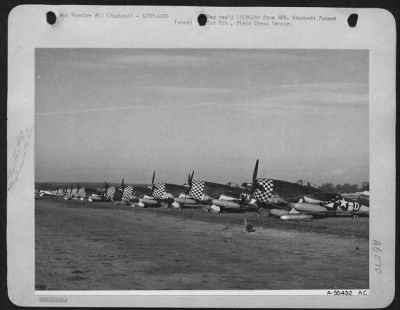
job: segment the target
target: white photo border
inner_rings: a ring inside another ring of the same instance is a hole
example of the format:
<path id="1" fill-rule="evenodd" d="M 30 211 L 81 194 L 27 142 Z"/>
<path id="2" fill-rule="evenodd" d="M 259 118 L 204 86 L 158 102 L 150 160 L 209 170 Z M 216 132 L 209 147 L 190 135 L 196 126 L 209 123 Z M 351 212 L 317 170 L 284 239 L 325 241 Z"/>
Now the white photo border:
<path id="1" fill-rule="evenodd" d="M 65 306 L 174 307 L 256 307 L 344 308 L 375 308 L 389 306 L 394 296 L 395 282 L 395 161 L 396 85 L 395 81 L 396 33 L 395 21 L 390 12 L 380 9 L 318 8 L 286 8 L 172 7 L 163 6 L 143 7 L 21 5 L 14 8 L 9 14 L 8 61 L 8 168 L 17 165 L 17 170 L 8 175 L 7 232 L 8 267 L 8 293 L 12 302 L 21 306 Z M 354 49 L 369 50 L 370 100 L 370 171 L 371 201 L 372 207 L 370 215 L 370 285 L 368 294 L 355 296 L 326 296 L 326 290 L 236 291 L 59 291 L 35 292 L 34 233 L 34 101 L 35 95 L 34 80 L 35 48 L 156 48 L 303 49 Z M 313 24 L 299 23 L 289 29 L 257 27 L 251 28 L 198 26 L 196 20 L 199 13 L 215 15 L 222 14 L 260 14 L 335 15 L 338 21 L 333 24 Z M 147 12 L 169 14 L 169 20 L 115 19 L 104 22 L 97 20 L 62 18 L 53 26 L 47 24 L 45 16 L 48 11 L 54 11 L 58 17 L 73 10 L 85 13 L 103 12 L 124 13 L 132 11 L 142 14 Z M 172 19 L 179 17 L 194 20 L 191 26 L 181 27 L 174 24 Z M 352 28 L 347 25 L 347 17 L 353 13 L 360 15 L 357 27 Z M 11 153 L 16 147 L 23 155 L 21 163 L 15 163 Z M 22 134 L 24 143 L 19 143 Z"/>

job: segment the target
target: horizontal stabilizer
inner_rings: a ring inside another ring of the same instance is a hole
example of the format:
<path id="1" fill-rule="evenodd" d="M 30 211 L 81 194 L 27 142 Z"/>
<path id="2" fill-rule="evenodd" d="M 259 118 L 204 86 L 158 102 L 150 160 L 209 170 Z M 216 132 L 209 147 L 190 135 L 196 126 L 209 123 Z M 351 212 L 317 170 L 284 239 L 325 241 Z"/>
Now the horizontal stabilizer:
<path id="1" fill-rule="evenodd" d="M 213 199 L 212 202 L 212 204 L 218 206 L 218 207 L 231 208 L 240 208 L 240 204 L 236 202 L 225 200 Z"/>
<path id="2" fill-rule="evenodd" d="M 304 214 L 289 214 L 285 215 L 282 215 L 280 218 L 280 219 L 285 221 L 296 220 L 310 220 L 314 217 L 312 215 Z"/>
<path id="3" fill-rule="evenodd" d="M 180 204 L 195 204 L 197 203 L 196 200 L 188 198 L 175 198 L 174 201 Z"/>
<path id="4" fill-rule="evenodd" d="M 318 205 L 307 203 L 294 203 L 290 205 L 298 211 L 302 212 L 317 213 L 325 213 L 327 212 L 327 208 Z"/>
<path id="5" fill-rule="evenodd" d="M 221 194 L 218 199 L 221 200 L 231 201 L 235 201 L 239 200 L 237 198 L 222 194 Z"/>
<path id="6" fill-rule="evenodd" d="M 304 202 L 312 204 L 316 204 L 323 203 L 324 201 L 317 199 L 312 198 L 307 196 L 304 196 Z"/>

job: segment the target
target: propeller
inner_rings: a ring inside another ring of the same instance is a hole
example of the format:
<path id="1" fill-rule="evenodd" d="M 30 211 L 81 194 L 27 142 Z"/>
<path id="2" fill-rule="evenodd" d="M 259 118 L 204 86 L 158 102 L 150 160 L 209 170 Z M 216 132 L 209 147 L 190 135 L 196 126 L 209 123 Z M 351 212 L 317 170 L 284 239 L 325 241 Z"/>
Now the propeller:
<path id="1" fill-rule="evenodd" d="M 155 178 L 155 169 L 153 172 L 152 181 L 151 188 L 151 192 L 150 196 L 152 196 L 155 188 L 154 184 Z"/>
<path id="2" fill-rule="evenodd" d="M 190 173 L 188 175 L 187 185 L 187 189 L 186 194 L 188 194 L 190 190 L 190 186 L 191 188 L 190 184 L 191 180 Z"/>
<path id="3" fill-rule="evenodd" d="M 107 195 L 107 192 L 109 188 L 110 184 L 106 181 L 104 183 L 104 188 L 105 186 L 104 191 L 104 195 Z"/>
<path id="4" fill-rule="evenodd" d="M 257 159 L 256 162 L 255 167 L 253 173 L 252 181 L 251 194 L 253 194 L 256 189 L 257 183 L 257 177 L 258 171 L 259 159 Z"/>
<path id="5" fill-rule="evenodd" d="M 188 195 L 192 187 L 194 174 L 194 169 L 191 174 L 189 172 L 188 179 L 188 186 L 187 193 Z"/>
<path id="6" fill-rule="evenodd" d="M 121 187 L 122 191 L 125 189 L 124 177 L 123 179 L 122 177 Z"/>
<path id="7" fill-rule="evenodd" d="M 108 186 L 108 184 L 106 180 L 104 182 L 104 191 L 101 190 L 101 194 L 102 198 L 105 198 L 107 194 Z"/>

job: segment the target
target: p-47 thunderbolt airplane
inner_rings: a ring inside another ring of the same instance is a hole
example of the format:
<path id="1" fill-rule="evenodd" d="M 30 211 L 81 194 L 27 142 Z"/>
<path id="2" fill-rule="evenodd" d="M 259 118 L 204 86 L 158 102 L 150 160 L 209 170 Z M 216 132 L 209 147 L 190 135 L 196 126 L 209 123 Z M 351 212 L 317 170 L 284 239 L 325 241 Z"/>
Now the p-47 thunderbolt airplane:
<path id="1" fill-rule="evenodd" d="M 182 194 L 173 201 L 181 206 L 196 204 L 211 212 L 217 213 L 223 210 L 246 208 L 255 208 L 263 215 L 274 215 L 279 216 L 283 219 L 305 219 L 312 218 L 312 215 L 320 215 L 337 214 L 342 211 L 349 212 L 357 212 L 357 204 L 352 205 L 350 201 L 346 201 L 347 205 L 347 210 L 344 205 L 344 201 L 341 196 L 336 193 L 325 193 L 320 190 L 310 186 L 304 186 L 294 183 L 279 180 L 263 178 L 257 178 L 259 162 L 257 159 L 254 169 L 249 191 L 232 193 L 232 189 L 229 188 L 230 192 L 219 191 L 219 199 L 212 198 L 217 196 L 215 192 L 211 194 L 207 187 L 213 183 L 202 181 L 193 181 L 193 172 L 188 178 L 188 185 L 189 189 L 186 194 Z"/>
<path id="2" fill-rule="evenodd" d="M 278 216 L 283 220 L 289 220 L 310 219 L 314 216 L 344 215 L 362 214 L 366 213 L 365 207 L 354 201 L 347 200 L 337 193 L 326 193 L 311 187 L 306 187 L 296 184 L 277 180 L 261 178 L 257 180 L 258 161 L 257 159 L 253 175 L 253 184 L 251 192 L 251 197 L 256 200 L 258 210 L 267 214 L 269 213 L 273 215 Z M 290 192 L 287 188 L 291 188 Z"/>
<path id="3" fill-rule="evenodd" d="M 93 202 L 114 202 L 115 204 L 120 203 L 130 204 L 130 202 L 133 198 L 134 194 L 133 185 L 125 185 L 123 177 L 121 184 L 121 187 L 119 188 L 105 181 L 104 184 L 104 188 L 98 190 L 88 197 L 88 201 Z"/>
<path id="4" fill-rule="evenodd" d="M 64 199 L 67 200 L 73 199 L 76 200 L 84 200 L 86 197 L 86 191 L 84 187 L 81 187 L 78 183 L 76 186 L 72 186 L 67 188 L 65 192 L 64 190 Z"/>
<path id="5" fill-rule="evenodd" d="M 122 203 L 123 204 L 130 205 L 131 200 L 134 198 L 134 190 L 132 185 L 125 185 L 124 181 L 123 177 L 121 183 L 121 188 L 116 188 L 113 199 L 114 204 L 118 204 Z"/>
<path id="6" fill-rule="evenodd" d="M 40 190 L 39 192 L 39 196 L 41 197 L 48 196 L 57 196 L 57 191 L 55 190 Z"/>
<path id="7" fill-rule="evenodd" d="M 149 206 L 157 207 L 161 207 L 165 208 L 171 205 L 174 199 L 173 194 L 169 192 L 172 187 L 177 187 L 177 185 L 164 183 L 155 183 L 155 170 L 153 173 L 151 185 L 149 187 L 150 191 L 149 195 L 145 194 L 142 198 L 140 198 L 138 203 L 134 204 L 135 206 L 142 207 L 151 207 Z"/>
<path id="8" fill-rule="evenodd" d="M 105 181 L 104 184 L 104 188 L 96 188 L 96 190 L 89 196 L 88 197 L 88 201 L 91 202 L 107 202 L 111 201 L 111 198 L 114 197 L 115 189 L 115 187 L 111 187 L 109 183 Z"/>
<path id="9" fill-rule="evenodd" d="M 257 179 L 259 160 L 257 160 L 253 173 L 253 178 L 248 190 L 239 189 L 204 181 L 193 181 L 193 172 L 188 178 L 188 185 L 189 189 L 186 194 L 180 195 L 174 202 L 182 206 L 196 204 L 203 206 L 203 209 L 214 213 L 236 209 L 244 209 L 253 208 L 257 209 L 260 213 L 269 214 L 270 204 L 271 197 L 277 200 L 278 194 L 286 193 L 292 196 L 307 193 L 311 193 L 313 189 L 296 184 L 283 181 L 261 178 Z M 283 203 L 286 205 L 286 201 L 279 199 L 278 203 Z M 217 187 L 219 190 L 215 190 Z"/>
<path id="10" fill-rule="evenodd" d="M 188 206 L 192 207 L 196 206 L 201 207 L 206 211 L 209 211 L 213 213 L 218 213 L 223 210 L 232 209 L 236 209 L 246 207 L 248 203 L 249 193 L 243 193 L 243 190 L 236 188 L 232 188 L 228 186 L 207 181 L 193 180 L 194 175 L 194 171 L 188 175 L 188 181 L 185 185 L 187 189 L 186 193 L 181 193 L 174 201 L 173 205 L 177 207 L 183 207 Z"/>

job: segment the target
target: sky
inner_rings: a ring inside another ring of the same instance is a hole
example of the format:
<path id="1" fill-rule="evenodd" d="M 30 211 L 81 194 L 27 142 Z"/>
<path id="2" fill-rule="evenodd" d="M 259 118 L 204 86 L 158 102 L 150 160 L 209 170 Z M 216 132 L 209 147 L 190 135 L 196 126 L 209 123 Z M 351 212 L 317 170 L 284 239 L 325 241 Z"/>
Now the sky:
<path id="1" fill-rule="evenodd" d="M 336 184 L 359 183 L 369 180 L 369 125 L 368 50 L 354 50 L 187 49 L 36 49 L 35 64 L 35 180 L 39 182 L 53 182 L 118 181 L 124 176 L 126 183 L 151 183 L 152 170 L 156 170 L 156 181 L 183 184 L 189 172 L 195 169 L 195 179 L 199 179 L 225 183 L 229 181 L 239 183 L 250 181 L 256 158 L 260 159 L 259 176 L 295 182 L 301 178 L 317 185 L 329 182 Z"/>

